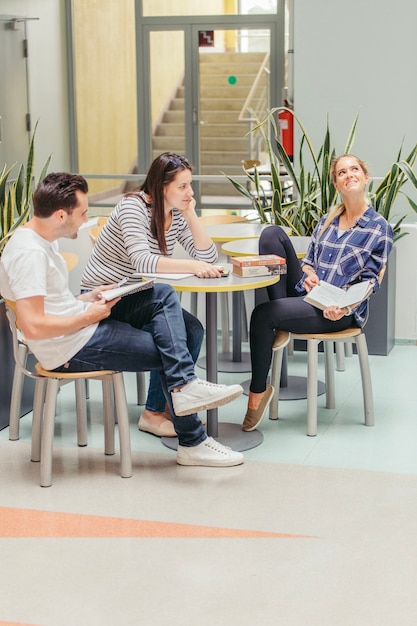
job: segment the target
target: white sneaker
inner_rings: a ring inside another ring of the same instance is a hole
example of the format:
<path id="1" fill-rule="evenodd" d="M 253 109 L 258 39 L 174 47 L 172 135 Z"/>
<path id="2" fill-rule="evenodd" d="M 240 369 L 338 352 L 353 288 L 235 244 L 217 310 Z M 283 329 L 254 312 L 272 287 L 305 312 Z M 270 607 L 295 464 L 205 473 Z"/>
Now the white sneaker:
<path id="1" fill-rule="evenodd" d="M 223 445 L 211 437 L 207 437 L 203 442 L 196 446 L 192 447 L 187 447 L 178 445 L 177 452 L 177 463 L 181 465 L 192 466 L 230 467 L 242 464 L 245 461 L 243 455 L 239 452 L 234 451 L 229 447 Z"/>
<path id="2" fill-rule="evenodd" d="M 184 416 L 204 410 L 212 409 L 228 403 L 236 398 L 243 393 L 243 388 L 239 385 L 229 385 L 211 383 L 197 378 L 186 385 L 179 391 L 171 393 L 172 400 L 174 411 L 177 416 Z"/>

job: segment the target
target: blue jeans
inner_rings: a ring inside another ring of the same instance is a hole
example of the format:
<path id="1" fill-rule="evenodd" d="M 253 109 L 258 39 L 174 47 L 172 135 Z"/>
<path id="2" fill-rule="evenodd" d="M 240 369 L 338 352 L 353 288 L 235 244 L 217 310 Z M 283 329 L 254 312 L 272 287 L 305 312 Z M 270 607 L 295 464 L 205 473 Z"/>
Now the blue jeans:
<path id="1" fill-rule="evenodd" d="M 183 314 L 187 338 L 187 346 L 194 363 L 197 361 L 200 351 L 204 334 L 204 328 L 198 319 L 190 313 L 183 309 Z M 145 407 L 149 410 L 155 412 L 164 412 L 166 402 L 160 378 L 160 373 L 156 370 L 152 370 L 150 374 L 150 379 L 147 397 Z"/>
<path id="2" fill-rule="evenodd" d="M 153 288 L 124 297 L 113 308 L 110 317 L 100 322 L 93 336 L 81 350 L 67 363 L 56 369 L 56 371 L 72 372 L 105 369 L 136 372 L 140 371 L 159 370 L 162 388 L 171 413 L 180 444 L 186 446 L 196 446 L 206 438 L 205 431 L 196 413 L 181 417 L 175 416 L 172 405 L 170 391 L 195 379 L 194 363 L 187 346 L 187 337 L 182 308 L 172 286 L 157 283 Z"/>

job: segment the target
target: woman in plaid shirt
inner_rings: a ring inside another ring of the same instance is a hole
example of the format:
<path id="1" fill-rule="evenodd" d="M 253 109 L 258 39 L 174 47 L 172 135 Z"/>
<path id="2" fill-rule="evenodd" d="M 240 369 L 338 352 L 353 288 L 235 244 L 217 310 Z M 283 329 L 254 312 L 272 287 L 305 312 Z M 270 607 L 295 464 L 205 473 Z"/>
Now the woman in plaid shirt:
<path id="1" fill-rule="evenodd" d="M 311 242 L 301 266 L 290 240 L 279 226 L 272 226 L 264 230 L 260 239 L 259 254 L 276 254 L 287 259 L 287 275 L 283 275 L 278 283 L 268 288 L 269 302 L 258 305 L 253 311 L 250 324 L 250 337 L 252 372 L 247 412 L 242 428 L 247 431 L 254 430 L 262 420 L 272 398 L 274 389 L 266 383 L 271 361 L 275 330 L 283 330 L 296 333 L 321 333 L 342 331 L 353 324 L 361 327 L 365 324 L 368 312 L 368 300 L 361 302 L 356 307 L 340 309 L 336 306 L 330 306 L 323 311 L 306 302 L 303 296 L 322 280 L 341 288 L 347 288 L 356 282 L 371 281 L 374 293 L 378 288 L 378 276 L 385 265 L 393 243 L 393 232 L 388 222 L 370 206 L 365 189 L 369 179 L 367 167 L 358 157 L 349 154 L 336 157 L 331 164 L 331 179 L 341 198 L 341 202 L 319 221 L 312 235 Z"/>

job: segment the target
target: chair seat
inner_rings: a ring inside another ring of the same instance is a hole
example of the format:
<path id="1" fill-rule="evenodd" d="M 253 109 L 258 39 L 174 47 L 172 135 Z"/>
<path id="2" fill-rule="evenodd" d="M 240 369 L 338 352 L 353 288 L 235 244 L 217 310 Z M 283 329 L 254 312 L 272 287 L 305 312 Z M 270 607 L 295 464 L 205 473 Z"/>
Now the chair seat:
<path id="1" fill-rule="evenodd" d="M 110 375 L 114 373 L 112 370 L 98 370 L 83 372 L 58 372 L 49 370 L 45 370 L 40 364 L 41 363 L 36 363 L 35 366 L 36 373 L 41 376 L 48 378 L 65 379 L 71 380 L 82 379 L 99 379 L 106 376 Z"/>
<path id="2" fill-rule="evenodd" d="M 356 337 L 362 332 L 361 328 L 356 326 L 352 326 L 344 330 L 333 333 L 320 333 L 300 334 L 296 334 L 292 333 L 292 338 L 295 339 L 305 340 L 312 339 L 316 339 L 319 341 L 327 341 L 331 340 L 336 341 L 341 341 Z"/>

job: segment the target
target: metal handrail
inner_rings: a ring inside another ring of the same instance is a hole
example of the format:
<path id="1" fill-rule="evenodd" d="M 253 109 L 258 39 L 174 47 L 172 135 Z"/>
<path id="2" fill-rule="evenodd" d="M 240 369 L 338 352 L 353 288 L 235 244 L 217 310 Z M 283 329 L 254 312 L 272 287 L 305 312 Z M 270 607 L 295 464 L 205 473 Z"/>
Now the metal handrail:
<path id="1" fill-rule="evenodd" d="M 249 128 L 248 132 L 249 148 L 249 158 L 259 158 L 260 149 L 259 142 L 262 137 L 257 137 L 255 147 L 255 139 L 252 130 L 259 121 L 259 117 L 269 109 L 269 80 L 265 81 L 265 76 L 271 74 L 268 66 L 270 56 L 267 52 L 252 85 L 244 104 L 238 117 L 238 121 L 248 123 Z"/>

